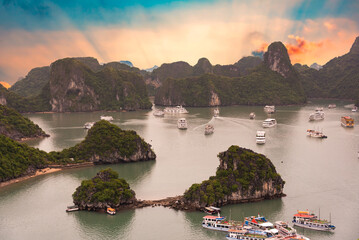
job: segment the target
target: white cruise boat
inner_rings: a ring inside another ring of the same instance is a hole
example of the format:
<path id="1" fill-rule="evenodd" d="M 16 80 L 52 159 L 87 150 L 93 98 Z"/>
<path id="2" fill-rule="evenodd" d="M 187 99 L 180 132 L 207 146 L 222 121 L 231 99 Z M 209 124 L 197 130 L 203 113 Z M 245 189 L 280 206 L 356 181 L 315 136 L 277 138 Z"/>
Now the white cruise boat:
<path id="1" fill-rule="evenodd" d="M 267 105 L 264 107 L 264 111 L 269 114 L 275 113 L 276 109 L 275 111 L 275 106 L 273 105 Z"/>
<path id="2" fill-rule="evenodd" d="M 332 225 L 330 221 L 318 219 L 318 217 L 308 211 L 298 211 L 297 214 L 294 214 L 292 222 L 295 226 L 297 226 L 310 229 L 324 231 L 331 231 L 335 230 L 336 226 Z"/>
<path id="3" fill-rule="evenodd" d="M 177 123 L 177 127 L 182 130 L 186 130 L 187 128 L 187 122 L 185 118 L 181 118 L 179 119 L 178 119 Z"/>
<path id="4" fill-rule="evenodd" d="M 328 109 L 336 108 L 336 104 L 329 104 L 328 107 Z"/>
<path id="5" fill-rule="evenodd" d="M 273 237 L 273 234 L 269 233 L 271 232 L 266 231 L 251 229 L 250 228 L 248 229 L 244 227 L 244 228 L 235 229 L 231 229 L 229 230 L 227 236 L 226 234 L 226 239 L 231 240 L 259 240 L 270 239 L 277 240 L 277 238 Z"/>
<path id="6" fill-rule="evenodd" d="M 215 109 L 214 110 L 214 117 L 219 117 L 219 109 L 217 108 Z"/>
<path id="7" fill-rule="evenodd" d="M 357 112 L 358 111 L 358 107 L 356 106 L 354 106 L 351 111 L 353 112 Z"/>
<path id="8" fill-rule="evenodd" d="M 276 120 L 272 118 L 267 118 L 269 119 L 265 119 L 262 124 L 263 127 L 266 128 L 275 127 L 273 126 L 277 125 L 277 121 Z"/>
<path id="9" fill-rule="evenodd" d="M 111 116 L 107 116 L 104 115 L 100 116 L 101 121 L 102 120 L 111 121 L 113 120 L 113 117 Z"/>
<path id="10" fill-rule="evenodd" d="M 255 115 L 256 116 L 254 112 L 251 112 L 249 115 L 250 120 L 251 119 L 255 119 Z"/>
<path id="11" fill-rule="evenodd" d="M 259 144 L 265 144 L 266 140 L 265 137 L 265 133 L 266 135 L 265 131 L 257 131 L 256 134 L 256 143 Z"/>
<path id="12" fill-rule="evenodd" d="M 283 236 L 285 240 L 286 238 L 287 237 L 291 237 L 288 239 L 297 239 L 310 240 L 310 239 L 302 235 L 297 234 L 297 230 L 287 224 L 286 222 L 280 221 L 276 221 L 274 225 L 277 230 L 279 231 L 279 235 Z"/>
<path id="13" fill-rule="evenodd" d="M 95 123 L 96 122 L 87 122 L 84 124 L 84 128 L 87 129 L 91 129 Z"/>
<path id="14" fill-rule="evenodd" d="M 177 106 L 175 107 L 166 107 L 163 111 L 165 112 L 163 113 L 172 114 L 185 114 L 189 112 L 184 108 L 181 106 Z"/>
<path id="15" fill-rule="evenodd" d="M 308 136 L 316 138 L 327 138 L 327 136 L 322 133 L 324 132 L 311 129 L 308 129 L 307 132 L 307 136 Z"/>
<path id="16" fill-rule="evenodd" d="M 160 110 L 155 110 L 153 113 L 153 115 L 157 117 L 161 117 L 164 116 L 164 111 Z"/>
<path id="17" fill-rule="evenodd" d="M 229 231 L 229 229 L 237 227 L 242 225 L 242 223 L 234 221 L 227 221 L 226 222 L 225 217 L 218 216 L 214 216 L 208 215 L 203 217 L 202 226 L 202 227 L 213 230 L 224 231 Z"/>
<path id="18" fill-rule="evenodd" d="M 204 134 L 207 135 L 213 134 L 214 132 L 214 126 L 209 124 L 205 126 L 205 130 Z"/>
<path id="19" fill-rule="evenodd" d="M 273 235 L 277 235 L 279 231 L 273 227 L 275 226 L 264 217 L 259 215 L 256 217 L 254 216 L 246 217 L 244 221 L 244 226 L 249 226 L 253 228 L 254 229 L 258 229 L 263 231 L 265 230 L 269 232 Z"/>
<path id="20" fill-rule="evenodd" d="M 323 120 L 324 119 L 324 115 L 323 108 L 317 108 L 314 113 L 310 114 L 309 117 L 309 121 Z"/>

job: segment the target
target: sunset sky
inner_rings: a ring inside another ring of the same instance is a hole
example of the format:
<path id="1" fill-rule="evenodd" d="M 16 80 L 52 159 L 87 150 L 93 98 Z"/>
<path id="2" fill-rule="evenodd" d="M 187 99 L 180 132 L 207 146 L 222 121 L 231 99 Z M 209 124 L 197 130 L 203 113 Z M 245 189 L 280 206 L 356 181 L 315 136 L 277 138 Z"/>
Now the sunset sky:
<path id="1" fill-rule="evenodd" d="M 131 61 L 136 67 L 145 68 L 182 60 L 194 65 L 200 57 L 207 57 L 212 64 L 232 64 L 242 57 L 251 55 L 253 51 L 265 50 L 272 41 L 282 41 L 287 47 L 293 64 L 297 62 L 310 65 L 314 62 L 322 64 L 335 57 L 347 53 L 355 39 L 359 34 L 359 1 L 319 0 L 292 0 L 274 1 L 258 0 L 236 1 L 202 1 L 198 0 L 178 1 L 140 0 L 76 0 L 0 0 L 0 80 L 12 84 L 29 72 L 34 67 L 46 66 L 57 59 L 67 57 L 91 56 L 97 58 L 100 63 L 124 60 Z"/>

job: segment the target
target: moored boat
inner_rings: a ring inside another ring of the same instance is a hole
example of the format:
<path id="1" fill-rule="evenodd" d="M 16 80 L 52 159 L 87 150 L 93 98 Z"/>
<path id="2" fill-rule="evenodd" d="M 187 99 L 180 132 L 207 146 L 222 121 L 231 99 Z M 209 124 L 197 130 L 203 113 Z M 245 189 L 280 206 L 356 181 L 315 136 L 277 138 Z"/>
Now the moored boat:
<path id="1" fill-rule="evenodd" d="M 214 117 L 219 117 L 219 109 L 217 108 L 215 109 L 214 110 Z"/>
<path id="2" fill-rule="evenodd" d="M 262 124 L 262 125 L 264 128 L 275 127 L 273 126 L 277 125 L 277 121 L 276 120 L 272 118 L 267 118 L 269 119 L 265 119 Z"/>
<path id="3" fill-rule="evenodd" d="M 312 129 L 308 129 L 307 132 L 307 136 L 313 137 L 316 138 L 327 138 L 327 136 L 322 133 L 324 132 L 314 130 Z"/>
<path id="4" fill-rule="evenodd" d="M 246 217 L 244 221 L 244 226 L 250 226 L 254 229 L 265 230 L 269 232 L 274 235 L 276 235 L 278 234 L 278 230 L 274 228 L 274 225 L 270 222 L 263 216 L 258 215 L 257 217 L 254 216 Z"/>
<path id="5" fill-rule="evenodd" d="M 276 221 L 274 225 L 275 227 L 278 231 L 279 235 L 283 236 L 283 239 L 297 239 L 310 240 L 310 239 L 302 235 L 297 234 L 297 231 L 292 227 L 288 225 L 288 223 L 281 221 Z"/>
<path id="6" fill-rule="evenodd" d="M 101 121 L 102 120 L 111 121 L 113 120 L 113 117 L 111 116 L 107 116 L 104 115 L 100 116 Z"/>
<path id="7" fill-rule="evenodd" d="M 84 128 L 87 129 L 91 129 L 95 123 L 96 122 L 87 122 L 84 124 Z"/>
<path id="8" fill-rule="evenodd" d="M 185 118 L 181 118 L 179 119 L 178 119 L 177 123 L 177 127 L 182 130 L 186 130 L 187 128 L 187 122 Z"/>
<path id="9" fill-rule="evenodd" d="M 264 111 L 269 114 L 275 113 L 276 109 L 275 111 L 275 106 L 273 105 L 267 105 L 264 107 Z"/>
<path id="10" fill-rule="evenodd" d="M 217 214 L 221 212 L 221 209 L 216 207 L 210 206 L 209 207 L 205 207 L 204 210 L 204 212 L 208 214 L 213 214 L 211 215 L 216 214 Z"/>
<path id="11" fill-rule="evenodd" d="M 226 234 L 226 239 L 231 240 L 258 240 L 271 239 L 275 240 L 278 238 L 272 238 L 273 236 L 274 235 L 267 231 L 266 231 L 242 228 L 239 229 L 231 229 L 229 230 L 227 236 Z"/>
<path id="12" fill-rule="evenodd" d="M 250 120 L 251 119 L 254 119 L 255 117 L 256 116 L 254 112 L 251 112 L 249 115 Z"/>
<path id="13" fill-rule="evenodd" d="M 67 206 L 66 212 L 78 211 L 79 209 L 80 208 L 76 205 L 72 205 L 74 206 Z"/>
<path id="14" fill-rule="evenodd" d="M 265 131 L 257 131 L 256 134 L 256 143 L 259 144 L 265 144 L 266 141 L 265 136 Z"/>
<path id="15" fill-rule="evenodd" d="M 164 116 L 164 111 L 160 110 L 155 110 L 153 113 L 154 116 L 160 117 Z"/>
<path id="16" fill-rule="evenodd" d="M 111 215 L 115 215 L 116 214 L 116 210 L 112 208 L 107 208 L 106 212 Z"/>
<path id="17" fill-rule="evenodd" d="M 342 116 L 341 119 L 341 125 L 344 127 L 346 127 L 350 128 L 354 127 L 354 119 L 349 116 Z"/>
<path id="18" fill-rule="evenodd" d="M 204 134 L 207 135 L 213 134 L 214 132 L 214 126 L 209 124 L 205 126 L 205 130 Z"/>
<path id="19" fill-rule="evenodd" d="M 175 107 L 166 107 L 163 111 L 165 112 L 163 113 L 174 114 L 185 114 L 189 112 L 184 108 L 181 106 L 177 106 Z"/>
<path id="20" fill-rule="evenodd" d="M 233 221 L 229 221 L 225 220 L 225 217 L 208 215 L 203 217 L 202 226 L 202 227 L 213 230 L 222 231 L 229 231 L 229 229 L 235 228 L 243 225 L 242 224 L 241 222 Z"/>
<path id="21" fill-rule="evenodd" d="M 318 219 L 318 217 L 312 213 L 309 213 L 309 211 L 297 211 L 297 214 L 294 214 L 293 219 L 292 221 L 295 226 L 297 226 L 310 229 L 324 231 L 333 231 L 336 227 L 330 223 L 332 222 L 326 220 Z"/>

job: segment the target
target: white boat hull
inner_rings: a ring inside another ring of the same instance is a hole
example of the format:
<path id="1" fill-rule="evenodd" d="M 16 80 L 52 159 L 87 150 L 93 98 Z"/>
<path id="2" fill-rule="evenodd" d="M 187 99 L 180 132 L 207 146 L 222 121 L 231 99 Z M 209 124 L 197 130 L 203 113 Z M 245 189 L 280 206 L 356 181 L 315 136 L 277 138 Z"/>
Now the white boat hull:
<path id="1" fill-rule="evenodd" d="M 293 225 L 296 226 L 302 227 L 304 228 L 316 230 L 323 231 L 335 231 L 331 228 L 327 227 L 328 228 L 321 227 L 317 227 L 310 224 L 303 224 L 295 222 L 293 222 Z"/>
<path id="2" fill-rule="evenodd" d="M 202 223 L 202 227 L 203 227 L 207 229 L 215 230 L 220 231 L 228 232 L 230 228 L 230 226 L 226 227 L 217 227 L 216 225 L 214 226 L 211 224 L 207 225 L 209 224 L 206 224 Z"/>

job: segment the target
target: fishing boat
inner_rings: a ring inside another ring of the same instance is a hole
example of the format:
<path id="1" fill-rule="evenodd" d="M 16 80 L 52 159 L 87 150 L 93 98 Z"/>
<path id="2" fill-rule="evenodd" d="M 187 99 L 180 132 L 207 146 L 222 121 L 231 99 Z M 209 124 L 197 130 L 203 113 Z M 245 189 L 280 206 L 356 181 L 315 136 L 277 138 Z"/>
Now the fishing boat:
<path id="1" fill-rule="evenodd" d="M 219 109 L 217 108 L 215 109 L 214 110 L 214 117 L 219 117 Z"/>
<path id="2" fill-rule="evenodd" d="M 277 121 L 276 120 L 272 118 L 267 118 L 269 119 L 265 119 L 262 124 L 263 127 L 266 128 L 275 127 L 273 126 L 277 125 Z"/>
<path id="3" fill-rule="evenodd" d="M 73 205 L 71 206 L 67 206 L 66 212 L 71 212 L 80 210 L 79 209 L 79 207 L 77 205 Z"/>
<path id="4" fill-rule="evenodd" d="M 264 111 L 269 114 L 275 113 L 276 109 L 275 111 L 275 106 L 271 105 L 267 105 L 264 107 Z"/>
<path id="5" fill-rule="evenodd" d="M 100 116 L 101 121 L 102 120 L 111 121 L 113 120 L 113 117 L 111 116 L 107 116 L 104 115 Z"/>
<path id="6" fill-rule="evenodd" d="M 221 212 L 221 209 L 216 207 L 210 206 L 209 207 L 205 207 L 204 210 L 204 212 L 208 214 L 213 214 L 211 215 L 216 214 L 217 214 Z"/>
<path id="7" fill-rule="evenodd" d="M 244 226 L 250 226 L 254 229 L 258 229 L 263 231 L 265 230 L 269 232 L 273 235 L 277 235 L 278 234 L 278 230 L 274 228 L 274 227 L 273 223 L 270 222 L 263 216 L 258 215 L 257 217 L 253 216 L 247 217 L 245 217 L 244 224 Z"/>
<path id="8" fill-rule="evenodd" d="M 257 131 L 256 134 L 256 143 L 259 144 L 265 144 L 266 141 L 265 136 L 265 131 Z"/>
<path id="9" fill-rule="evenodd" d="M 273 236 L 273 234 L 269 233 L 271 232 L 252 229 L 241 228 L 239 229 L 231 229 L 229 230 L 227 236 L 226 234 L 226 239 L 231 240 L 258 240 L 271 239 L 275 240 L 278 238 L 272 238 Z"/>
<path id="10" fill-rule="evenodd" d="M 358 111 L 358 107 L 356 106 L 354 106 L 351 111 L 353 112 L 357 112 Z"/>
<path id="11" fill-rule="evenodd" d="M 329 104 L 328 107 L 328 109 L 336 108 L 336 104 Z"/>
<path id="12" fill-rule="evenodd" d="M 174 114 L 185 114 L 189 112 L 184 108 L 181 106 L 177 106 L 175 107 L 166 107 L 163 111 L 165 112 L 163 113 Z"/>
<path id="13" fill-rule="evenodd" d="M 187 128 L 187 122 L 185 118 L 181 118 L 179 119 L 178 119 L 177 123 L 177 127 L 182 130 L 186 130 Z"/>
<path id="14" fill-rule="evenodd" d="M 297 231 L 292 227 L 288 225 L 288 223 L 281 221 L 277 221 L 274 223 L 274 227 L 278 230 L 279 235 L 283 236 L 284 239 L 297 239 L 310 240 L 310 239 L 302 235 L 297 234 Z"/>
<path id="15" fill-rule="evenodd" d="M 115 215 L 116 213 L 115 209 L 111 208 L 107 208 L 106 212 L 111 215 Z"/>
<path id="16" fill-rule="evenodd" d="M 256 116 L 254 112 L 251 112 L 249 115 L 250 120 L 251 119 L 254 119 L 255 117 Z"/>
<path id="17" fill-rule="evenodd" d="M 346 127 L 350 128 L 354 127 L 354 119 L 349 116 L 342 116 L 341 119 L 341 125 L 344 127 Z"/>
<path id="18" fill-rule="evenodd" d="M 207 135 L 213 134 L 214 132 L 214 126 L 209 124 L 205 126 L 205 130 L 204 134 Z"/>
<path id="19" fill-rule="evenodd" d="M 164 116 L 164 111 L 160 110 L 155 110 L 153 113 L 153 115 L 157 117 L 161 117 Z"/>
<path id="20" fill-rule="evenodd" d="M 203 227 L 207 229 L 215 230 L 220 231 L 229 231 L 229 229 L 235 228 L 243 225 L 241 224 L 243 223 L 236 221 L 229 221 L 225 220 L 225 217 L 208 215 L 203 217 L 202 226 Z"/>
<path id="21" fill-rule="evenodd" d="M 312 121 L 323 120 L 325 115 L 324 114 L 323 108 L 316 108 L 315 112 L 310 114 L 309 117 L 309 121 Z"/>
<path id="22" fill-rule="evenodd" d="M 293 219 L 292 221 L 295 226 L 297 226 L 310 229 L 324 231 L 331 231 L 335 230 L 335 226 L 331 224 L 331 222 L 326 220 L 322 220 L 312 213 L 309 213 L 309 211 L 297 211 L 297 214 L 294 214 Z"/>
<path id="23" fill-rule="evenodd" d="M 322 133 L 324 132 L 311 129 L 308 129 L 307 132 L 307 136 L 313 137 L 316 138 L 327 138 L 327 136 Z"/>
<path id="24" fill-rule="evenodd" d="M 96 122 L 87 122 L 84 124 L 84 128 L 87 129 L 91 129 L 95 123 Z"/>

